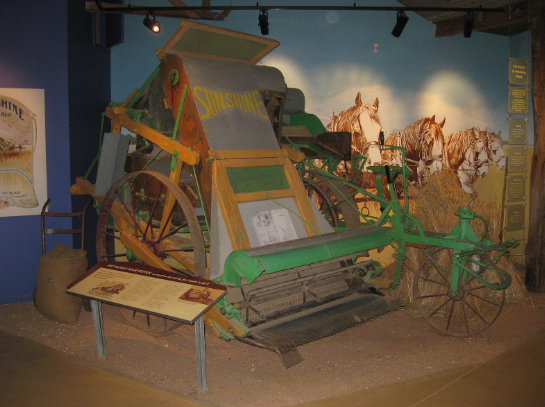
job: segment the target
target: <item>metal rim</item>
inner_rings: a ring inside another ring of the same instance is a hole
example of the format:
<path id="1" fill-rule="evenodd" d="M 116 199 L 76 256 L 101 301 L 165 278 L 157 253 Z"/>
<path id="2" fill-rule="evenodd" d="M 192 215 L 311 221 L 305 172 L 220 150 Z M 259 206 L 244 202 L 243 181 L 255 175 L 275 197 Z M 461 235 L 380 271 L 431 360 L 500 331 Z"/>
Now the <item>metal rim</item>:
<path id="1" fill-rule="evenodd" d="M 451 270 L 453 250 L 448 248 L 439 248 L 424 259 L 416 273 L 413 285 L 413 294 L 416 305 L 424 319 L 433 327 L 446 335 L 464 337 L 476 335 L 490 327 L 496 320 L 501 313 L 505 300 L 505 290 L 493 290 L 480 283 L 474 276 L 468 275 L 466 279 L 460 278 L 459 287 L 455 292 L 451 290 Z M 487 272 L 487 280 L 494 282 L 501 282 L 503 278 L 498 269 L 484 253 L 465 258 L 465 265 L 483 276 Z M 481 268 L 478 263 L 487 265 Z"/>

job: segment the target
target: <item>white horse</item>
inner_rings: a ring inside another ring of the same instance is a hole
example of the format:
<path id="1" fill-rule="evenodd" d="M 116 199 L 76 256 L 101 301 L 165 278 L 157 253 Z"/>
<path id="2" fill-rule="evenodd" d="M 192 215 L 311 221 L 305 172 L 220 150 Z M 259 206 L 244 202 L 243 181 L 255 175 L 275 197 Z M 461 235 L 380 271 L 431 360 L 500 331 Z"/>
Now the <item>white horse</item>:
<path id="1" fill-rule="evenodd" d="M 361 92 L 358 92 L 355 101 L 355 105 L 347 110 L 336 115 L 331 111 L 331 122 L 325 127 L 329 131 L 343 131 L 352 133 L 352 155 L 363 155 L 367 156 L 367 161 L 365 166 L 381 164 L 381 156 L 379 138 L 382 127 L 377 114 L 379 104 L 378 97 L 372 105 L 361 102 Z"/>
<path id="2" fill-rule="evenodd" d="M 506 163 L 506 157 L 501 136 L 501 130 L 497 133 L 485 131 L 480 132 L 486 134 L 488 141 L 488 148 L 487 150 L 489 157 L 499 170 L 504 170 Z"/>

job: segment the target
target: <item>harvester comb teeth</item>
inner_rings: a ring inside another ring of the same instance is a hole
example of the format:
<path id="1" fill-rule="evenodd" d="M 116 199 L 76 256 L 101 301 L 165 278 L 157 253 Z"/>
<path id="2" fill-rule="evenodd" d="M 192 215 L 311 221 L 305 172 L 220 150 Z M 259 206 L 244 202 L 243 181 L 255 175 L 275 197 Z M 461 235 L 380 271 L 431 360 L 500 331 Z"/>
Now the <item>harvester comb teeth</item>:
<path id="1" fill-rule="evenodd" d="M 296 347 L 337 333 L 391 311 L 403 305 L 402 300 L 376 294 L 362 293 L 355 293 L 349 296 L 261 324 L 251 328 L 250 335 L 255 341 L 278 352 L 287 368 L 303 360 L 298 354 Z"/>

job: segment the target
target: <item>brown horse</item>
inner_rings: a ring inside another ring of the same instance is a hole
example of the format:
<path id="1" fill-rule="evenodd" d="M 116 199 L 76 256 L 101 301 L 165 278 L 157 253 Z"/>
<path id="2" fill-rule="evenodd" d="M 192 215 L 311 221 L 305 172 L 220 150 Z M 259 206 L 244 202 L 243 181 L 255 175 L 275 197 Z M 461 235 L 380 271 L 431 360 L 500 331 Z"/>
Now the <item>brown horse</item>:
<path id="1" fill-rule="evenodd" d="M 421 174 L 421 171 L 416 171 L 418 166 L 426 165 L 429 169 L 429 173 L 433 174 L 442 170 L 442 163 L 444 140 L 442 129 L 445 123 L 446 119 L 439 123 L 435 122 L 435 115 L 430 118 L 422 118 L 407 127 L 399 133 L 394 133 L 387 137 L 384 144 L 403 147 L 406 151 L 407 164 L 411 170 L 414 177 L 417 172 Z M 401 158 L 398 150 L 390 150 L 384 157 L 387 163 L 393 165 L 401 165 Z"/>
<path id="2" fill-rule="evenodd" d="M 445 137 L 444 158 L 445 166 L 457 172 L 463 190 L 468 193 L 474 193 L 473 184 L 477 177 L 484 177 L 488 172 L 488 139 L 487 132 L 482 132 L 477 128 L 472 128 L 457 132 Z"/>
<path id="3" fill-rule="evenodd" d="M 372 105 L 361 102 L 361 92 L 358 92 L 355 101 L 355 105 L 347 110 L 336 115 L 331 111 L 331 122 L 325 127 L 329 131 L 343 131 L 352 133 L 352 155 L 364 155 L 368 157 L 366 165 L 376 165 L 381 163 L 381 158 L 379 142 L 379 136 L 382 129 L 380 121 L 377 114 L 379 104 L 378 97 Z M 344 172 L 344 168 L 340 171 Z"/>

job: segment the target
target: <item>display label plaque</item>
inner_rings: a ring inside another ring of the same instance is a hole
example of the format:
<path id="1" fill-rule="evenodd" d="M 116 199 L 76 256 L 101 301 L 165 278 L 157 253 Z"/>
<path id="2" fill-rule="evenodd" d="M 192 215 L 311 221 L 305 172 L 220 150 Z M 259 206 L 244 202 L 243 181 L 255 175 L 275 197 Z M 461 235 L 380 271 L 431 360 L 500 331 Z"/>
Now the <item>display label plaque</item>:
<path id="1" fill-rule="evenodd" d="M 521 88 L 513 87 L 509 87 L 509 114 L 528 114 L 528 91 L 527 87 Z"/>
<path id="2" fill-rule="evenodd" d="M 510 202 L 523 201 L 525 200 L 526 176 L 520 175 L 510 175 L 507 177 L 506 196 L 506 201 Z"/>
<path id="3" fill-rule="evenodd" d="M 521 173 L 526 171 L 527 158 L 526 157 L 526 146 L 512 145 L 514 146 L 509 146 L 508 151 L 508 169 L 510 173 L 512 172 L 516 173 L 521 172 Z"/>
<path id="4" fill-rule="evenodd" d="M 138 263 L 131 262 L 121 263 L 100 262 L 67 287 L 67 292 L 79 296 L 155 315 L 188 323 L 193 323 L 226 294 L 226 287 L 202 278 L 172 273 Z"/>
<path id="5" fill-rule="evenodd" d="M 525 218 L 525 204 L 514 204 L 506 206 L 506 223 L 505 227 L 506 231 L 512 231 L 519 230 L 524 228 Z"/>
<path id="6" fill-rule="evenodd" d="M 528 77 L 528 59 L 516 58 L 509 58 L 509 83 L 515 85 L 527 86 L 529 84 Z"/>
<path id="7" fill-rule="evenodd" d="M 522 145 L 526 145 L 528 140 L 527 135 L 528 119 L 524 118 L 508 118 L 508 140 L 509 144 Z"/>

